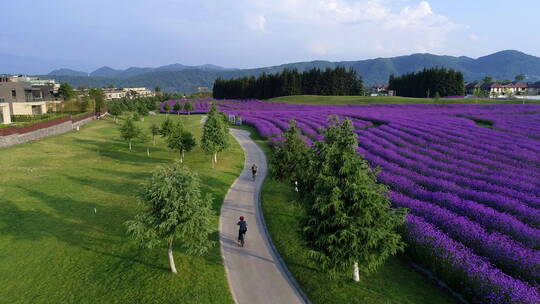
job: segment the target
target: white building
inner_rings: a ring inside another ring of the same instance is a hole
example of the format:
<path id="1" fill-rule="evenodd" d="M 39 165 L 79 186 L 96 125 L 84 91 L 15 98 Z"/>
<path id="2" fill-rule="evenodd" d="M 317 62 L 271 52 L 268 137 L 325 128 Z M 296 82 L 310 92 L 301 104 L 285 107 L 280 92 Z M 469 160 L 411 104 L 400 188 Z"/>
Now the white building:
<path id="1" fill-rule="evenodd" d="M 155 95 L 155 93 L 153 91 L 146 88 L 123 88 L 123 90 L 126 94 L 127 97 L 154 97 Z"/>

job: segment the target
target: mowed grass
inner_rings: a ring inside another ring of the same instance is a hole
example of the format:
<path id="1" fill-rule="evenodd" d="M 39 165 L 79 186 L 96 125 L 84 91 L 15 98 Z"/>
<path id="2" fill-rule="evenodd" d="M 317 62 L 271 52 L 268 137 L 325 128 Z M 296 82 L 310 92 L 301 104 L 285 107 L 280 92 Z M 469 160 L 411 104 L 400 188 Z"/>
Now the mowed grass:
<path id="1" fill-rule="evenodd" d="M 228 152 L 221 153 L 216 170 L 211 168 L 210 157 L 202 153 L 199 147 L 186 154 L 185 164 L 200 175 L 204 193 L 212 193 L 214 197 L 215 229 L 212 239 L 217 243 L 206 256 L 192 257 L 184 254 L 178 241 L 174 251 L 178 275 L 170 274 L 166 248 L 142 249 L 128 238 L 123 223 L 141 210 L 135 198 L 140 186 L 157 166 L 170 164 L 179 156 L 168 149 L 161 138 L 157 138 L 157 145 L 134 143 L 134 151 L 129 151 L 127 144 L 119 139 L 118 125 L 110 120 L 93 122 L 82 127 L 80 132 L 72 132 L 0 150 L 0 303 L 232 303 L 219 248 L 217 228 L 219 210 L 227 190 L 242 169 L 244 158 L 242 150 L 235 140 L 231 138 L 232 146 Z M 200 115 L 181 116 L 169 115 L 174 119 L 181 119 L 199 140 L 201 133 Z M 165 115 L 147 116 L 144 122 L 136 123 L 147 130 L 151 122 L 161 123 Z M 150 146 L 150 158 L 146 153 L 146 146 Z"/>
<path id="2" fill-rule="evenodd" d="M 308 249 L 302 238 L 302 219 L 305 213 L 297 201 L 297 196 L 292 187 L 276 181 L 267 176 L 264 183 L 261 196 L 264 216 L 271 238 L 288 267 L 306 294 L 313 303 L 330 304 L 347 304 L 351 303 L 372 304 L 450 304 L 459 303 L 447 291 L 441 288 L 434 282 L 412 268 L 405 256 L 401 255 L 390 259 L 376 272 L 368 275 L 361 273 L 361 282 L 357 283 L 352 281 L 352 266 L 350 273 L 344 273 L 341 277 L 332 278 L 318 268 L 308 256 Z M 241 127 L 250 131 L 252 137 L 270 157 L 272 152 L 267 142 L 256 133 L 252 127 Z"/>
<path id="3" fill-rule="evenodd" d="M 520 104 L 524 102 L 521 100 L 497 100 L 469 98 L 465 99 L 441 99 L 437 100 L 429 98 L 420 98 L 396 97 L 379 96 L 375 97 L 367 96 L 331 96 L 309 95 L 294 95 L 292 96 L 286 96 L 269 99 L 269 101 L 279 102 L 293 104 L 304 104 L 327 105 L 342 105 L 353 104 L 362 105 L 385 104 L 443 104 L 448 103 L 471 104 Z M 540 104 L 540 101 L 526 100 L 525 104 Z"/>

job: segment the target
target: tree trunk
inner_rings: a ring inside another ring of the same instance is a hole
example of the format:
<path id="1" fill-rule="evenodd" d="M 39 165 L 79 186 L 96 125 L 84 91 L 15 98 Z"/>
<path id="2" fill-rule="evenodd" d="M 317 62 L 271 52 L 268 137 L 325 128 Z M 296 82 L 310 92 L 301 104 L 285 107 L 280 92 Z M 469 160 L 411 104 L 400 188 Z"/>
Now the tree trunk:
<path id="1" fill-rule="evenodd" d="M 129 149 L 131 152 L 132 148 L 132 143 L 130 139 L 129 144 Z"/>
<path id="2" fill-rule="evenodd" d="M 359 271 L 358 262 L 354 262 L 353 277 L 353 279 L 355 282 L 359 282 L 360 278 Z"/>
<path id="3" fill-rule="evenodd" d="M 149 147 L 147 147 L 147 156 L 149 157 L 150 156 Z"/>
<path id="4" fill-rule="evenodd" d="M 214 163 L 217 164 L 217 153 L 218 152 L 214 153 Z"/>
<path id="5" fill-rule="evenodd" d="M 155 146 L 156 145 L 155 136 L 154 134 L 153 139 L 153 145 Z"/>
<path id="6" fill-rule="evenodd" d="M 212 156 L 211 158 L 212 168 L 215 168 L 214 158 Z"/>
<path id="7" fill-rule="evenodd" d="M 181 157 L 181 163 L 183 163 L 184 155 L 184 150 L 182 150 Z"/>
<path id="8" fill-rule="evenodd" d="M 169 241 L 168 254 L 171 270 L 174 274 L 177 274 L 177 271 L 175 265 L 173 254 L 173 241 L 171 240 Z"/>

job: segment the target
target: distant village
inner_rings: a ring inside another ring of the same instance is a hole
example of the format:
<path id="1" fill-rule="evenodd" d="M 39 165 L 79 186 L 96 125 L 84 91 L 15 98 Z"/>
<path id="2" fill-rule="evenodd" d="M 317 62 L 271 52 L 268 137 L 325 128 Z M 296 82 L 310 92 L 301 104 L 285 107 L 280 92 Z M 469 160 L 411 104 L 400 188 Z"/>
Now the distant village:
<path id="1" fill-rule="evenodd" d="M 510 98 L 527 99 L 540 100 L 540 81 L 536 82 L 503 81 L 497 82 L 490 81 L 488 82 L 481 82 L 477 81 L 475 82 L 464 82 L 465 97 L 505 98 Z M 387 84 L 372 86 L 369 91 L 371 96 L 394 96 L 395 92 L 389 89 L 389 85 Z"/>
<path id="2" fill-rule="evenodd" d="M 55 109 L 63 100 L 59 94 L 60 84 L 52 79 L 41 79 L 37 77 L 32 77 L 20 75 L 16 76 L 9 76 L 5 75 L 0 77 L 0 124 L 7 124 L 11 123 L 11 117 L 17 115 L 38 115 L 47 113 L 49 109 Z M 146 88 L 102 88 L 103 94 L 106 100 L 141 97 L 151 97 L 155 96 L 155 92 Z M 90 89 L 81 89 L 74 90 L 78 97 L 88 95 Z"/>

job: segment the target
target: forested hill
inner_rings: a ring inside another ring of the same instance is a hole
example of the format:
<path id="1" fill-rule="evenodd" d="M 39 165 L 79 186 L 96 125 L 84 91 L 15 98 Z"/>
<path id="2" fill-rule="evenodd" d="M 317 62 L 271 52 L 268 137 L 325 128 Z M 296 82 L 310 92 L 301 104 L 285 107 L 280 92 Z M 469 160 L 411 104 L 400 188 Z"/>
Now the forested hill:
<path id="1" fill-rule="evenodd" d="M 291 69 L 298 69 L 300 72 L 314 68 L 333 68 L 340 66 L 353 69 L 363 77 L 365 86 L 387 83 L 390 75 L 400 75 L 432 67 L 444 67 L 454 69 L 462 72 L 466 81 L 479 80 L 489 75 L 495 79 L 512 79 L 519 74 L 525 74 L 528 81 L 540 81 L 540 58 L 516 51 L 503 51 L 476 59 L 465 57 L 442 56 L 429 54 L 418 54 L 389 58 L 380 58 L 367 60 L 335 62 L 323 61 L 302 62 L 262 68 L 250 69 L 222 70 L 215 68 L 190 67 L 186 69 L 177 70 L 171 65 L 171 70 L 136 68 L 124 71 L 121 76 L 107 68 L 93 72 L 90 76 L 56 75 L 46 75 L 59 81 L 71 83 L 74 87 L 102 87 L 110 85 L 121 87 L 144 87 L 153 88 L 157 86 L 168 92 L 191 92 L 196 91 L 198 87 L 212 87 L 214 80 L 218 77 L 225 79 L 247 76 L 257 76 L 264 72 L 269 73 L 279 72 L 286 68 Z"/>

